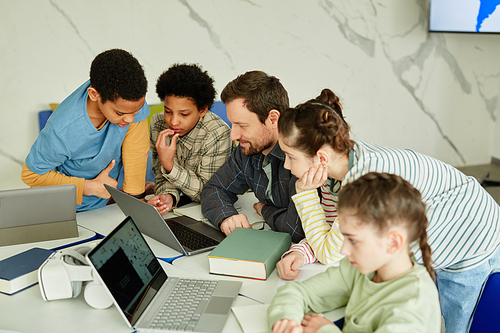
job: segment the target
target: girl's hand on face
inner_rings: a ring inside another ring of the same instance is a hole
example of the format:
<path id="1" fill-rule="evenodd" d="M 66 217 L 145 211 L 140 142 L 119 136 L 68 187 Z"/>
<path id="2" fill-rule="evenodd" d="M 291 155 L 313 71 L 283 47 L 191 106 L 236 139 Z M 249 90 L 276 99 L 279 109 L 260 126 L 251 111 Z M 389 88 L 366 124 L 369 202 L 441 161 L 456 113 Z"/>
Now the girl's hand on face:
<path id="1" fill-rule="evenodd" d="M 326 181 L 328 177 L 327 172 L 327 168 L 321 164 L 316 167 L 312 167 L 306 172 L 304 174 L 301 178 L 296 181 L 296 193 L 299 193 L 311 190 L 316 189 L 322 185 Z"/>

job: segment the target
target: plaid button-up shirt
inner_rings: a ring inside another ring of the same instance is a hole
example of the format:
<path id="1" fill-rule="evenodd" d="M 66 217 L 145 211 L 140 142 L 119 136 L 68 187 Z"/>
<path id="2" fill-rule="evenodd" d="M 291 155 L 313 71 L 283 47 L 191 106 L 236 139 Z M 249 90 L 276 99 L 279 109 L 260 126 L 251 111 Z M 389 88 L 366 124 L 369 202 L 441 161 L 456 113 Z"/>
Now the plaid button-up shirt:
<path id="1" fill-rule="evenodd" d="M 245 193 L 249 189 L 253 190 L 256 197 L 259 201 L 265 204 L 261 212 L 266 222 L 272 230 L 289 233 L 295 243 L 304 238 L 304 232 L 294 204 L 290 197 L 295 193 L 295 183 L 297 179 L 290 171 L 284 168 L 285 155 L 277 142 L 267 157 L 271 165 L 271 189 L 272 201 L 266 198 L 266 192 L 269 180 L 262 167 L 264 158 L 262 153 L 252 156 L 247 156 L 242 153 L 240 145 L 235 149 L 226 162 L 211 178 L 206 184 L 203 190 L 201 204 L 203 213 L 217 228 L 225 218 L 239 214 L 233 205 L 237 199 L 237 195 Z"/>
<path id="2" fill-rule="evenodd" d="M 216 115 L 209 111 L 204 117 L 200 118 L 196 126 L 188 133 L 178 139 L 176 145 L 176 151 L 174 159 L 174 166 L 169 174 L 161 164 L 155 145 L 160 131 L 170 128 L 165 121 L 163 112 L 153 115 L 151 123 L 150 140 L 153 162 L 153 170 L 155 174 L 155 195 L 172 194 L 178 203 L 180 192 L 188 196 L 194 201 L 200 201 L 200 196 L 203 186 L 218 169 L 224 164 L 231 152 L 232 144 L 230 137 L 230 127 Z M 166 144 L 170 145 L 171 137 L 166 137 Z"/>

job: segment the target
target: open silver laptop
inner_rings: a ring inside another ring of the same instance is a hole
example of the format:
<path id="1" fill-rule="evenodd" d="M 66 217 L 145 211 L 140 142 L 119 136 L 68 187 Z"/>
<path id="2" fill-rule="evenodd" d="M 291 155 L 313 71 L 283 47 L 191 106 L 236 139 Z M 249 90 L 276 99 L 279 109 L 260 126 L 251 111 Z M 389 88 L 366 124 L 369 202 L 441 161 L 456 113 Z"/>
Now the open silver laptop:
<path id="1" fill-rule="evenodd" d="M 152 238 L 186 255 L 190 255 L 212 250 L 226 237 L 224 233 L 215 228 L 186 216 L 181 216 L 165 219 L 160 215 L 156 208 L 113 187 L 104 185 L 122 211 L 127 216 L 131 216 L 142 232 Z"/>
<path id="2" fill-rule="evenodd" d="M 86 259 L 112 298 L 115 305 L 129 326 L 138 331 L 181 331 L 204 332 L 220 332 L 224 326 L 230 311 L 232 303 L 239 293 L 242 283 L 235 281 L 226 281 L 191 279 L 169 277 L 163 269 L 131 217 L 129 216 L 91 251 L 86 255 Z"/>
<path id="3" fill-rule="evenodd" d="M 0 191 L 0 246 L 42 241 L 74 237 L 78 237 L 78 229 L 76 221 L 76 186 L 72 184 L 70 185 L 64 185 L 17 189 Z"/>

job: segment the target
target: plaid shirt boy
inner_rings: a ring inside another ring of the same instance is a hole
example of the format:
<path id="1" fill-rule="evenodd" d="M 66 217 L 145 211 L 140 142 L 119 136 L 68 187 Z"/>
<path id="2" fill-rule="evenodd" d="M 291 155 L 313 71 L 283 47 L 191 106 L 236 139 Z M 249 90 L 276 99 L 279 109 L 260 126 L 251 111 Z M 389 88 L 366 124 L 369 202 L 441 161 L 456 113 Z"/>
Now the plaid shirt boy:
<path id="1" fill-rule="evenodd" d="M 153 116 L 151 121 L 150 142 L 150 148 L 152 152 L 153 164 L 153 170 L 155 174 L 155 195 L 170 194 L 175 197 L 175 202 L 179 203 L 180 191 L 195 201 L 200 202 L 200 196 L 203 186 L 210 178 L 225 162 L 231 152 L 232 145 L 229 126 L 215 114 L 209 111 L 200 119 L 195 127 L 188 133 L 177 140 L 173 169 L 168 174 L 161 164 L 155 145 L 160 131 L 170 128 L 165 121 L 163 112 L 158 113 Z M 170 145 L 171 137 L 167 137 L 166 144 Z"/>

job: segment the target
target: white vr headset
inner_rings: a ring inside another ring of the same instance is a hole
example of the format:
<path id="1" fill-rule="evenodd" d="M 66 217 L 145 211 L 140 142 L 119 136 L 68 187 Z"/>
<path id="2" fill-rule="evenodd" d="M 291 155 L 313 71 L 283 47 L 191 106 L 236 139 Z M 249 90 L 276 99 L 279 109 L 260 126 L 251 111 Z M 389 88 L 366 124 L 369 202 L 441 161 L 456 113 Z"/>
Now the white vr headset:
<path id="1" fill-rule="evenodd" d="M 105 309 L 112 305 L 112 301 L 102 284 L 94 279 L 91 267 L 86 263 L 85 254 L 95 247 L 95 242 L 78 247 L 75 249 L 66 249 L 55 252 L 41 265 L 38 271 L 38 280 L 41 292 L 42 298 L 47 301 L 52 300 L 72 298 L 78 297 L 82 290 L 82 286 L 85 281 L 84 294 L 84 300 L 92 307 L 98 309 Z"/>

